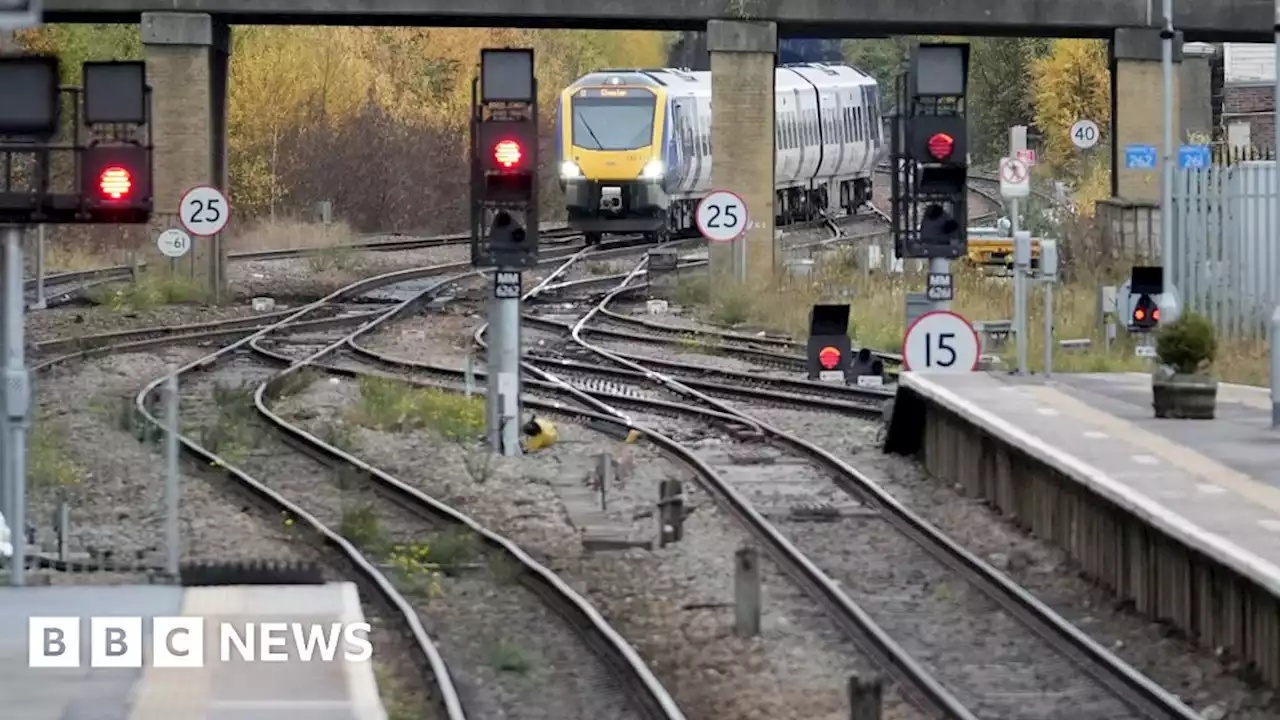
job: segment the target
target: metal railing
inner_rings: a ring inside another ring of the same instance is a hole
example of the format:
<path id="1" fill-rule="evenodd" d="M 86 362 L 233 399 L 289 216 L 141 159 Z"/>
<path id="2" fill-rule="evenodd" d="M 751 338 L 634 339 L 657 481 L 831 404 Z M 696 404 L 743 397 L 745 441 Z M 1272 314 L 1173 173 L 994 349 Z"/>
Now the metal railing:
<path id="1" fill-rule="evenodd" d="M 1171 281 L 1178 292 L 1182 306 L 1209 317 L 1223 339 L 1258 339 L 1267 337 L 1271 316 L 1280 299 L 1280 220 L 1277 216 L 1277 181 L 1274 161 L 1248 161 L 1237 164 L 1175 170 L 1173 192 L 1173 256 L 1168 264 Z"/>

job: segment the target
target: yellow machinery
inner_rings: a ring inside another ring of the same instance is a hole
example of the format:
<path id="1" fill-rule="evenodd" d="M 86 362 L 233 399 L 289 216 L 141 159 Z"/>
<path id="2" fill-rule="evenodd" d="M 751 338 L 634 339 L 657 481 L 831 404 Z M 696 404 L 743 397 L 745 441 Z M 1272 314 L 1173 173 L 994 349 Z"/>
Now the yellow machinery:
<path id="1" fill-rule="evenodd" d="M 1013 237 L 999 237 L 1002 233 L 992 228 L 971 228 L 968 233 L 967 244 L 967 257 L 970 262 L 980 266 L 1013 268 Z M 1040 252 L 1040 238 L 1032 238 L 1032 267 L 1038 267 Z"/>

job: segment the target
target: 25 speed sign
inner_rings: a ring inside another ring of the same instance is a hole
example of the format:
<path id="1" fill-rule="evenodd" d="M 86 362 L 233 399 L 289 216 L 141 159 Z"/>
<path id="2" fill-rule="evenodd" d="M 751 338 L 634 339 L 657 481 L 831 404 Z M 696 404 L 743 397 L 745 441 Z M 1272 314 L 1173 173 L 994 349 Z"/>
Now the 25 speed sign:
<path id="1" fill-rule="evenodd" d="M 187 232 L 197 237 L 206 237 L 218 234 L 226 227 L 230 214 L 230 207 L 226 198 L 218 189 L 211 186 L 198 186 L 188 191 L 183 197 L 180 204 L 180 219 Z"/>

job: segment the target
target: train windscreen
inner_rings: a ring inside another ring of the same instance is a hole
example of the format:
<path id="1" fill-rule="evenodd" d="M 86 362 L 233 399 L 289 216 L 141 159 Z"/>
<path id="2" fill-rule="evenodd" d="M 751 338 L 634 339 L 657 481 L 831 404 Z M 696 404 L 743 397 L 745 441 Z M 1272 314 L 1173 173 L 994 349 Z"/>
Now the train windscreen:
<path id="1" fill-rule="evenodd" d="M 572 141 L 575 146 L 587 150 L 619 151 L 632 150 L 652 145 L 655 118 L 656 98 L 650 92 L 635 90 L 601 90 L 583 90 L 572 99 L 571 110 L 573 121 Z"/>

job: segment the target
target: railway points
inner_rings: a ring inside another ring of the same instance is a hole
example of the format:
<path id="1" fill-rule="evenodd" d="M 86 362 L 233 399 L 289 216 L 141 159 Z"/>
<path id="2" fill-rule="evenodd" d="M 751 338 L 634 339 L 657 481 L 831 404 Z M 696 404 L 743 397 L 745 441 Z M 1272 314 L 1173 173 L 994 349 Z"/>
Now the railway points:
<path id="1" fill-rule="evenodd" d="M 1243 386 L 1220 385 L 1218 419 L 1206 421 L 1155 420 L 1152 413 L 1150 376 L 1135 373 L 1055 375 L 1052 381 L 990 374 L 922 375 L 904 374 L 886 447 L 893 452 L 919 453 L 929 473 L 993 504 L 1028 530 L 1064 548 L 1086 573 L 1147 615 L 1171 623 L 1207 648 L 1218 648 L 1252 667 L 1267 683 L 1280 684 L 1280 628 L 1275 621 L 1280 594 L 1280 481 L 1274 460 L 1277 441 L 1269 426 L 1271 404 L 1265 390 Z"/>

